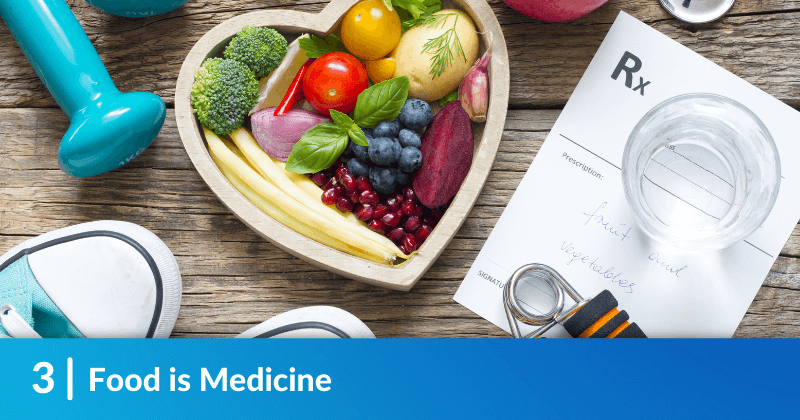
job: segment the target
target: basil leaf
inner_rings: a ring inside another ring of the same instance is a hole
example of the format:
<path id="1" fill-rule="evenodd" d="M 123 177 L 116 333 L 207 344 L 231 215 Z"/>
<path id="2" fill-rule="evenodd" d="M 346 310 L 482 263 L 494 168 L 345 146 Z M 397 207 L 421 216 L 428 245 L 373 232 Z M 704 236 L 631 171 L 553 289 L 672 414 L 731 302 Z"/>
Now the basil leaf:
<path id="1" fill-rule="evenodd" d="M 392 2 L 393 4 L 393 0 L 383 0 L 384 4 L 385 4 L 389 11 L 393 11 L 394 10 L 393 7 Z"/>
<path id="2" fill-rule="evenodd" d="M 360 127 L 354 123 L 353 123 L 350 128 L 348 132 L 349 136 L 355 144 L 362 146 L 368 147 L 369 145 L 368 141 L 365 135 Z"/>
<path id="3" fill-rule="evenodd" d="M 406 76 L 403 76 L 385 81 L 374 85 L 365 90 L 358 96 L 354 116 L 355 123 L 362 127 L 373 127 L 382 121 L 386 121 L 393 120 L 400 112 L 408 97 L 409 81 Z"/>
<path id="4" fill-rule="evenodd" d="M 298 42 L 301 49 L 305 51 L 308 58 L 318 58 L 327 53 L 339 51 L 342 52 L 349 52 L 341 40 L 336 35 L 326 35 L 325 40 L 314 35 L 309 35 L 309 37 L 300 38 Z"/>
<path id="5" fill-rule="evenodd" d="M 345 130 L 348 130 L 354 122 L 350 117 L 345 114 L 331 108 L 330 114 L 335 124 L 339 127 Z"/>
<path id="6" fill-rule="evenodd" d="M 310 130 L 295 144 L 287 160 L 286 169 L 291 172 L 300 174 L 315 173 L 330 167 L 342 153 L 348 144 L 348 130 L 331 123 L 321 123 Z"/>
<path id="7" fill-rule="evenodd" d="M 457 89 L 453 91 L 444 97 L 439 100 L 439 104 L 442 108 L 443 107 L 449 103 L 459 99 L 458 92 L 458 87 Z"/>

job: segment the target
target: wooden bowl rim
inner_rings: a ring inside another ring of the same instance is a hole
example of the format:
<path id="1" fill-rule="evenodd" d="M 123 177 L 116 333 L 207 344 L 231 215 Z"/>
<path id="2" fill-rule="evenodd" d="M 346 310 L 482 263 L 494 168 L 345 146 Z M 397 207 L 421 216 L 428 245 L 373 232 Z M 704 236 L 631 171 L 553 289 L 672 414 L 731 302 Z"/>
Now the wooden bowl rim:
<path id="1" fill-rule="evenodd" d="M 180 136 L 189 157 L 203 179 L 222 202 L 244 223 L 260 235 L 285 251 L 315 265 L 352 279 L 379 286 L 402 291 L 409 291 L 427 271 L 453 238 L 476 201 L 492 167 L 499 145 L 505 123 L 509 94 L 509 82 L 508 55 L 502 31 L 494 13 L 484 0 L 456 0 L 472 18 L 481 35 L 482 47 L 491 39 L 493 52 L 490 68 L 490 101 L 482 137 L 476 144 L 476 152 L 468 175 L 447 211 L 416 255 L 403 265 L 389 266 L 365 260 L 331 248 L 299 234 L 265 214 L 233 187 L 212 160 L 191 108 L 190 91 L 196 70 L 210 53 L 245 26 L 270 26 L 280 31 L 297 30 L 323 35 L 337 28 L 346 11 L 361 0 L 332 0 L 323 10 L 316 14 L 290 10 L 268 10 L 245 13 L 222 22 L 199 39 L 185 59 L 179 74 L 175 96 L 175 113 Z"/>

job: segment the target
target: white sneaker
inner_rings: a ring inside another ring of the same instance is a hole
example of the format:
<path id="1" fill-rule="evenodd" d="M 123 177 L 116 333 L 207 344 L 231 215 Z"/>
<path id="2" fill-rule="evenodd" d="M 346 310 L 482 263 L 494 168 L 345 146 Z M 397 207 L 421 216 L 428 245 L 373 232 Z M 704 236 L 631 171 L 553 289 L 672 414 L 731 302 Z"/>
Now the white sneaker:
<path id="1" fill-rule="evenodd" d="M 77 225 L 47 233 L 23 243 L 0 257 L 0 337 L 50 337 L 165 338 L 170 335 L 179 311 L 182 287 L 179 269 L 175 258 L 167 247 L 156 235 L 144 228 L 130 223 L 115 221 L 99 221 Z"/>
<path id="2" fill-rule="evenodd" d="M 376 338 L 371 330 L 360 320 L 348 312 L 338 308 L 327 306 L 313 306 L 293 310 L 280 314 L 240 334 L 237 338 Z"/>

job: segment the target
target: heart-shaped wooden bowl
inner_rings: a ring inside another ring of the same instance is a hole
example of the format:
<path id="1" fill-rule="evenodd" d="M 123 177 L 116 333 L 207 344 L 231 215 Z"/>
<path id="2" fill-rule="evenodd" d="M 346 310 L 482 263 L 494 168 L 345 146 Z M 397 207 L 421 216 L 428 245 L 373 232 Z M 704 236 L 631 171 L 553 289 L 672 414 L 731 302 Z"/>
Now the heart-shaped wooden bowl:
<path id="1" fill-rule="evenodd" d="M 475 147 L 473 162 L 468 176 L 443 217 L 418 252 L 403 265 L 388 266 L 361 259 L 328 247 L 299 234 L 269 217 L 249 201 L 229 183 L 210 157 L 199 123 L 193 114 L 190 102 L 190 88 L 194 81 L 194 73 L 207 57 L 219 56 L 231 37 L 245 26 L 269 26 L 282 33 L 290 40 L 305 32 L 323 36 L 336 31 L 345 13 L 360 0 L 334 0 L 318 14 L 286 10 L 270 10 L 247 13 L 228 20 L 218 25 L 201 38 L 189 53 L 182 66 L 176 86 L 175 110 L 180 136 L 190 158 L 200 174 L 211 189 L 238 218 L 262 236 L 284 250 L 315 265 L 353 279 L 388 288 L 407 291 L 420 279 L 446 247 L 464 221 L 475 202 L 491 169 L 501 138 L 506 116 L 509 92 L 508 54 L 499 23 L 485 0 L 459 0 L 455 2 L 445 2 L 445 7 L 461 8 L 470 15 L 481 33 L 481 54 L 487 49 L 489 41 L 493 43 L 493 54 L 490 67 L 490 101 L 486 123 L 473 124 Z"/>

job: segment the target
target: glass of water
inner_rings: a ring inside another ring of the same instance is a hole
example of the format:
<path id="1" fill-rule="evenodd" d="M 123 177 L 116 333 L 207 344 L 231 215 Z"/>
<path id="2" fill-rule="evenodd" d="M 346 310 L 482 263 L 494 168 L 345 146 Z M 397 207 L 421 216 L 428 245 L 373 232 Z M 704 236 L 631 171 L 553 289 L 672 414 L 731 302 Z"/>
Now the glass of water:
<path id="1" fill-rule="evenodd" d="M 721 249 L 747 237 L 759 228 L 771 211 L 778 194 L 781 176 L 779 155 L 771 135 L 761 120 L 745 106 L 727 97 L 704 93 L 695 93 L 674 97 L 658 105 L 646 114 L 633 130 L 625 147 L 621 169 L 625 195 L 640 228 L 656 240 L 689 251 Z"/>

